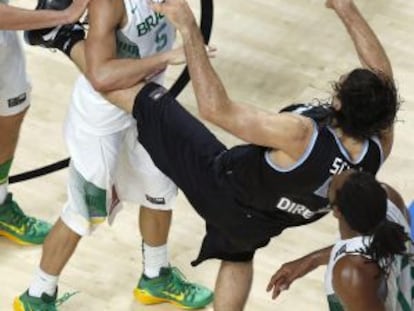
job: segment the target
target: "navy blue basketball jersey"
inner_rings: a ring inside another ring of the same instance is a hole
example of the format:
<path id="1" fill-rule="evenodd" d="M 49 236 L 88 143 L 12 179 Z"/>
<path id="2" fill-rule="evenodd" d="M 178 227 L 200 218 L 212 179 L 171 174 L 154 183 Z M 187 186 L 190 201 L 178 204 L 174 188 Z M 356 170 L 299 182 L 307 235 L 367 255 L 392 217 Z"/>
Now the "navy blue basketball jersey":
<path id="1" fill-rule="evenodd" d="M 232 148 L 224 153 L 220 159 L 223 179 L 228 183 L 239 203 L 243 204 L 246 208 L 258 211 L 263 215 L 287 226 L 293 226 L 305 224 L 317 220 L 328 212 L 327 205 L 327 192 L 332 176 L 350 168 L 365 171 L 376 174 L 383 160 L 382 149 L 378 139 L 373 137 L 364 141 L 362 151 L 358 159 L 354 161 L 349 157 L 347 152 L 332 128 L 326 123 L 323 111 L 328 108 L 319 106 L 315 107 L 297 106 L 301 113 L 315 119 L 313 135 L 309 144 L 301 159 L 290 168 L 280 168 L 270 160 L 270 150 L 265 147 L 253 145 L 243 145 Z M 330 114 L 326 113 L 326 117 Z"/>

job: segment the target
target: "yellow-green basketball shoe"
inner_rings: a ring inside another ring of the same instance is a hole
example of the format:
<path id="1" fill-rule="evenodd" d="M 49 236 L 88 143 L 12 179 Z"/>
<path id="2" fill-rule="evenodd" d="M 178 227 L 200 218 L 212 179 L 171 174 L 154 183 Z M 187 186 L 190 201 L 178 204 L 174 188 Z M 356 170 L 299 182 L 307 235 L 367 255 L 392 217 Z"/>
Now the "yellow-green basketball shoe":
<path id="1" fill-rule="evenodd" d="M 57 311 L 56 302 L 56 293 L 54 296 L 50 296 L 44 293 L 42 295 L 40 298 L 30 296 L 27 291 L 14 299 L 13 308 L 14 311 Z"/>
<path id="2" fill-rule="evenodd" d="M 58 311 L 57 307 L 66 301 L 74 295 L 78 293 L 78 292 L 69 293 L 65 293 L 61 298 L 57 298 L 57 289 L 53 296 L 50 296 L 45 293 L 44 292 L 40 298 L 36 297 L 30 296 L 28 290 L 18 297 L 15 298 L 13 304 L 13 311 Z"/>
<path id="3" fill-rule="evenodd" d="M 51 229 L 51 224 L 41 220 L 25 215 L 16 202 L 12 198 L 12 194 L 8 193 L 7 197 L 4 203 L 0 205 L 0 236 L 4 236 L 9 239 L 21 245 L 31 245 L 42 244 L 45 238 Z"/>
<path id="4" fill-rule="evenodd" d="M 167 302 L 171 303 L 183 309 L 198 309 L 203 308 L 213 301 L 213 292 L 206 287 L 193 283 L 188 282 L 182 273 L 176 267 L 169 267 L 167 268 L 162 268 L 160 272 L 160 276 L 156 278 L 149 278 L 144 275 L 141 276 L 137 286 L 134 290 L 134 297 L 140 302 L 144 304 L 155 304 Z"/>

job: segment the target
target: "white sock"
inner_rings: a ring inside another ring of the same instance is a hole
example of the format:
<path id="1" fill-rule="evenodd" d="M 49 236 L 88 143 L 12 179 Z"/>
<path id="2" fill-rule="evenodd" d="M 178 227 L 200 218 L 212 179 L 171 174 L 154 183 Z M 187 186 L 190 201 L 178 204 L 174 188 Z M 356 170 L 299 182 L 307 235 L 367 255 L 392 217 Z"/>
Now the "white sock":
<path id="1" fill-rule="evenodd" d="M 149 278 L 154 278 L 159 276 L 162 267 L 168 267 L 169 265 L 168 251 L 167 244 L 160 246 L 154 247 L 150 246 L 143 242 L 142 247 L 143 262 L 144 270 L 144 274 Z"/>
<path id="2" fill-rule="evenodd" d="M 54 276 L 49 274 L 45 272 L 39 267 L 35 274 L 34 278 L 29 288 L 29 295 L 33 297 L 40 297 L 44 293 L 49 294 L 47 295 L 52 296 L 55 294 L 57 286 L 59 276 Z"/>
<path id="3" fill-rule="evenodd" d="M 0 187 L 0 204 L 3 204 L 7 196 L 8 192 L 8 182 L 1 184 Z"/>

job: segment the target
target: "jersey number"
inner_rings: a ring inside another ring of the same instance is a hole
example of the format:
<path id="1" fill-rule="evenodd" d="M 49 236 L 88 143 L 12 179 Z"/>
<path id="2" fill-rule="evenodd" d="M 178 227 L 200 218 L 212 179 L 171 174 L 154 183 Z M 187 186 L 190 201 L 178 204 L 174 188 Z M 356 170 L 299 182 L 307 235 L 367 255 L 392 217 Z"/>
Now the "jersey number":
<path id="1" fill-rule="evenodd" d="M 155 40 L 156 44 L 156 51 L 159 52 L 167 45 L 168 39 L 167 33 L 163 32 L 167 26 L 166 22 L 165 24 L 164 22 L 156 32 L 156 36 Z"/>

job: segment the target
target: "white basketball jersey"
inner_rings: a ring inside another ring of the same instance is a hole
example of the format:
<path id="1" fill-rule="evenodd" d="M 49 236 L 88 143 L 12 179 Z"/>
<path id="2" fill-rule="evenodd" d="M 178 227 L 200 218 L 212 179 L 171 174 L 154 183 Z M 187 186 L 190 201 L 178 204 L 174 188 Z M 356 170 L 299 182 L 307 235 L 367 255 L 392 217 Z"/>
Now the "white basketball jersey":
<path id="1" fill-rule="evenodd" d="M 2 102 L 16 97 L 26 92 L 30 89 L 30 82 L 26 73 L 26 69 L 25 58 L 19 38 L 16 31 L 12 31 L 0 30 L 0 102 Z M 0 0 L 0 3 L 8 4 L 8 0 Z"/>
<path id="2" fill-rule="evenodd" d="M 118 30 L 116 34 L 117 44 L 117 53 L 119 58 L 144 58 L 160 52 L 165 52 L 172 48 L 175 38 L 175 30 L 171 23 L 163 16 L 151 10 L 148 4 L 147 0 L 124 0 L 124 3 L 128 21 L 124 27 Z M 128 127 L 134 122 L 132 116 L 106 101 L 98 92 L 97 93 L 83 74 L 76 82 L 73 94 L 73 101 L 69 111 L 68 118 L 70 122 L 74 122 L 83 129 L 95 135 L 107 135 L 124 129 Z M 163 73 L 151 79 L 158 83 L 163 83 Z"/>
<path id="3" fill-rule="evenodd" d="M 387 282 L 384 286 L 384 296 L 386 293 L 386 311 L 411 311 L 413 304 L 412 290 L 414 283 L 411 272 L 414 263 L 405 256 L 397 256 L 393 263 Z M 367 247 L 371 242 L 372 237 L 368 236 L 361 236 L 350 239 L 338 241 L 334 246 L 331 253 L 325 276 L 325 291 L 328 297 L 330 311 L 345 311 L 334 292 L 332 281 L 334 265 L 343 257 L 350 255 L 361 256 L 369 258 L 367 255 L 363 254 Z M 387 214 L 388 219 L 397 223 L 404 227 L 405 231 L 409 234 L 410 228 L 405 218 L 397 207 L 390 201 L 388 201 Z M 411 243 L 407 243 L 407 247 L 408 253 L 412 253 L 413 249 Z"/>

